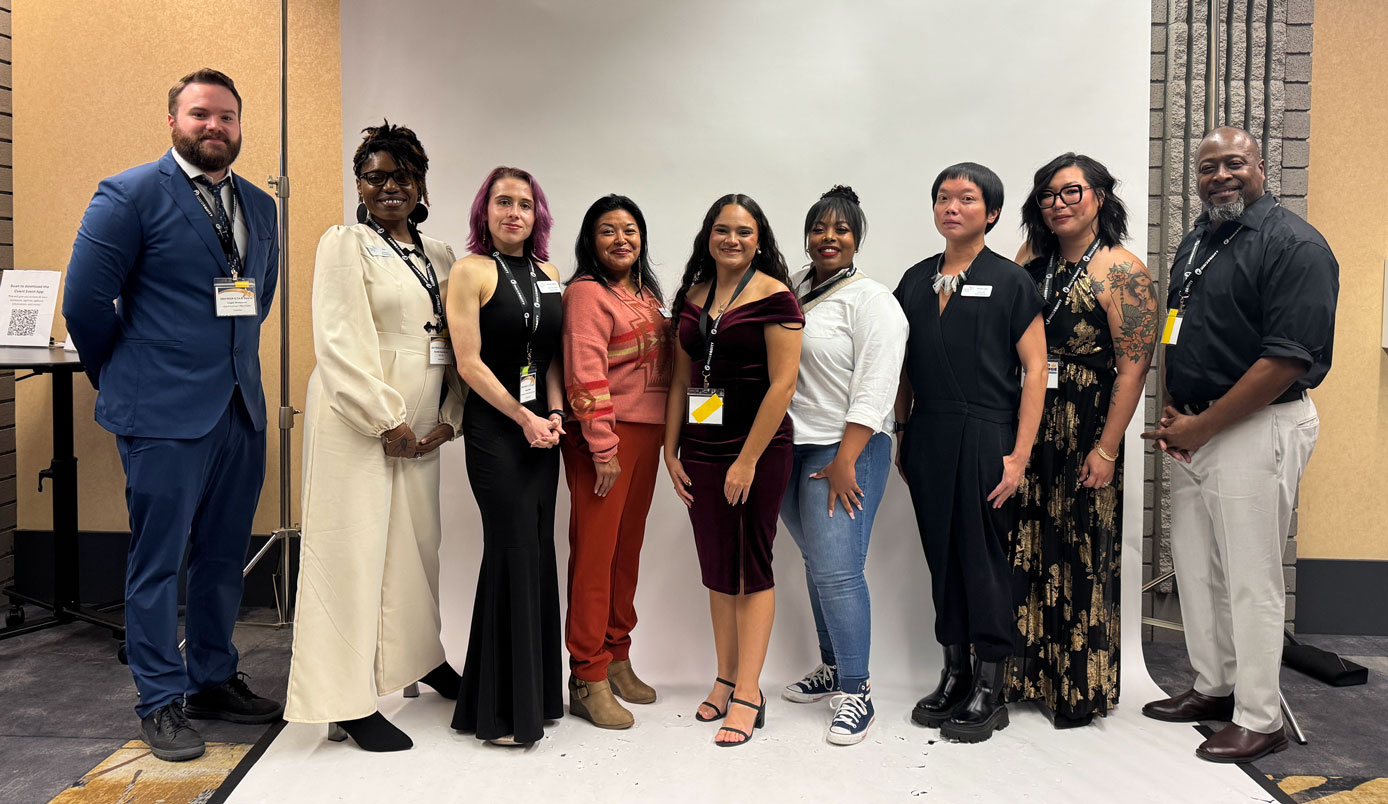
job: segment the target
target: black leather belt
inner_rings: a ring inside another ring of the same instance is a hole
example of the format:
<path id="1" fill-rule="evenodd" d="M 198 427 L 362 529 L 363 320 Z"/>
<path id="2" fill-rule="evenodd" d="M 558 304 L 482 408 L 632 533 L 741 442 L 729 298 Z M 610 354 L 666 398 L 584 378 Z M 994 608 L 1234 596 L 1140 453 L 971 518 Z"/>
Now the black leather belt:
<path id="1" fill-rule="evenodd" d="M 1185 403 L 1176 405 L 1177 410 L 1187 415 L 1198 415 L 1211 407 L 1217 399 L 1212 401 Z M 1305 397 L 1305 392 L 1301 390 L 1288 390 L 1269 404 L 1280 404 L 1298 401 Z"/>

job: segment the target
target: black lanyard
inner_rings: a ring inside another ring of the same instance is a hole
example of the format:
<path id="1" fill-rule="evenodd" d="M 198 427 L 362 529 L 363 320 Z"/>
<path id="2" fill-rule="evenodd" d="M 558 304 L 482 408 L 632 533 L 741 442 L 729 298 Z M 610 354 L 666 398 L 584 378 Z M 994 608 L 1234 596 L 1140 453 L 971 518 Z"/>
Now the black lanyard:
<path id="1" fill-rule="evenodd" d="M 441 293 L 434 268 L 417 236 L 418 252 L 423 259 L 425 270 L 421 271 L 409 257 L 409 252 L 405 251 L 393 237 L 376 221 L 368 216 L 367 223 L 395 252 L 406 264 L 429 295 L 436 319 L 434 324 L 442 324 L 444 316 L 444 310 Z"/>
<path id="2" fill-rule="evenodd" d="M 234 280 L 239 278 L 239 269 L 242 265 L 241 258 L 236 246 L 234 234 L 234 222 L 237 206 L 237 195 L 234 184 L 234 174 L 228 174 L 231 202 L 226 211 L 227 222 L 224 226 L 217 212 L 198 189 L 197 183 L 185 172 L 184 176 L 198 201 L 211 221 Z M 208 192 L 215 192 L 215 188 L 209 185 Z M 220 196 L 217 200 L 220 206 Z"/>
<path id="3" fill-rule="evenodd" d="M 856 266 L 850 266 L 845 270 L 841 271 L 833 277 L 811 290 L 799 299 L 802 308 L 831 292 L 835 287 L 856 274 Z M 814 277 L 812 268 L 810 277 Z"/>
<path id="4" fill-rule="evenodd" d="M 756 271 L 755 267 L 749 265 L 735 288 L 732 296 L 725 307 L 712 322 L 711 329 L 710 324 L 709 308 L 714 303 L 716 291 L 716 273 L 710 284 L 705 305 L 701 311 L 699 322 L 700 331 L 707 341 L 707 350 L 702 373 L 704 388 L 708 388 L 715 341 L 721 320 L 750 281 Z"/>
<path id="5" fill-rule="evenodd" d="M 510 282 L 520 303 L 528 330 L 527 335 L 526 350 L 527 366 L 533 367 L 532 350 L 533 339 L 538 330 L 541 318 L 541 309 L 539 283 L 536 273 L 533 260 L 527 259 L 530 277 L 533 303 L 527 303 L 519 284 L 506 262 L 498 251 L 494 251 L 492 255 L 495 260 Z M 533 307 L 533 316 L 530 310 L 526 307 Z"/>
<path id="6" fill-rule="evenodd" d="M 1100 242 L 1097 238 L 1091 244 L 1077 264 L 1074 272 L 1044 320 L 1045 325 L 1050 324 L 1054 316 L 1069 296 L 1072 289 L 1077 280 L 1086 270 L 1087 266 L 1100 246 Z M 1054 279 L 1061 256 L 1057 253 L 1052 259 L 1046 275 L 1042 293 L 1045 302 L 1049 304 L 1051 300 L 1051 292 Z"/>
<path id="7" fill-rule="evenodd" d="M 1223 241 L 1220 248 L 1216 248 L 1198 268 L 1192 269 L 1197 256 L 1202 238 L 1197 238 L 1193 245 L 1183 278 L 1183 285 L 1178 298 L 1178 312 L 1183 313 L 1196 281 L 1219 254 L 1223 247 L 1228 245 L 1245 227 L 1242 223 Z"/>

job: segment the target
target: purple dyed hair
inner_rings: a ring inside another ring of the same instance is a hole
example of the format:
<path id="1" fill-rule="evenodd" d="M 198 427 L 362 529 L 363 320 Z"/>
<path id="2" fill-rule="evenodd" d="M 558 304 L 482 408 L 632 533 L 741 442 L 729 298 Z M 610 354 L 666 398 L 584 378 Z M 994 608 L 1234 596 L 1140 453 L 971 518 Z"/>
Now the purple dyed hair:
<path id="1" fill-rule="evenodd" d="M 491 171 L 482 184 L 473 202 L 469 216 L 470 234 L 468 244 L 469 253 L 489 255 L 494 249 L 488 225 L 488 209 L 492 188 L 497 181 L 503 178 L 515 178 L 529 183 L 535 202 L 535 220 L 530 237 L 526 241 L 524 249 L 526 254 L 541 261 L 548 261 L 548 241 L 553 222 L 544 192 L 538 183 L 528 171 L 514 167 L 498 166 Z"/>

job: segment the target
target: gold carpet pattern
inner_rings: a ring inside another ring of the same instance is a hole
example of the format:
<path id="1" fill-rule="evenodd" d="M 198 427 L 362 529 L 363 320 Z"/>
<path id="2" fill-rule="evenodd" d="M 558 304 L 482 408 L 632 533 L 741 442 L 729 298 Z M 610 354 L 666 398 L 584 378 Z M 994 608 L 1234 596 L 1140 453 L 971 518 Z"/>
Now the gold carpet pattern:
<path id="1" fill-rule="evenodd" d="M 209 742 L 203 757 L 185 762 L 167 762 L 155 758 L 143 740 L 131 740 L 70 787 L 51 800 L 49 804 L 201 804 L 209 800 L 253 745 L 249 744 Z"/>

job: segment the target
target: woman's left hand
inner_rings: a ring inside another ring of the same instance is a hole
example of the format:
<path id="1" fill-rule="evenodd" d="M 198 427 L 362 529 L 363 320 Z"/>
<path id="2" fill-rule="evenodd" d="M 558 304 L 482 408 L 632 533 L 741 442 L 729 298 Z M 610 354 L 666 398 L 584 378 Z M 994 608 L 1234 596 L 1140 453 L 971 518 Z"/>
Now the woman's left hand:
<path id="1" fill-rule="evenodd" d="M 840 502 L 851 519 L 855 519 L 854 507 L 862 511 L 861 495 L 863 491 L 856 482 L 856 473 L 854 465 L 839 461 L 837 457 L 819 471 L 811 475 L 811 479 L 829 479 L 828 514 L 832 519 L 836 502 Z"/>
<path id="2" fill-rule="evenodd" d="M 1091 450 L 1088 454 L 1079 474 L 1080 483 L 1085 487 L 1093 489 L 1104 488 L 1110 485 L 1115 474 L 1115 462 L 1109 461 L 1101 457 L 1096 450 Z"/>
<path id="3" fill-rule="evenodd" d="M 554 413 L 548 417 L 549 430 L 556 435 L 562 435 L 566 434 L 563 424 L 564 420 L 562 414 Z"/>
<path id="4" fill-rule="evenodd" d="M 431 431 L 417 441 L 415 454 L 416 458 L 422 457 L 438 449 L 439 446 L 453 438 L 454 432 L 452 425 L 445 423 L 438 423 Z"/>
<path id="5" fill-rule="evenodd" d="M 1017 456 L 1010 454 L 1003 457 L 1003 475 L 999 485 L 987 496 L 987 501 L 993 504 L 994 509 L 1001 508 L 1016 491 L 1020 484 L 1024 473 L 1027 461 L 1027 456 Z"/>
<path id="6" fill-rule="evenodd" d="M 737 505 L 746 501 L 754 478 L 755 470 L 755 465 L 745 462 L 739 457 L 729 468 L 725 477 L 725 498 L 730 505 Z"/>

